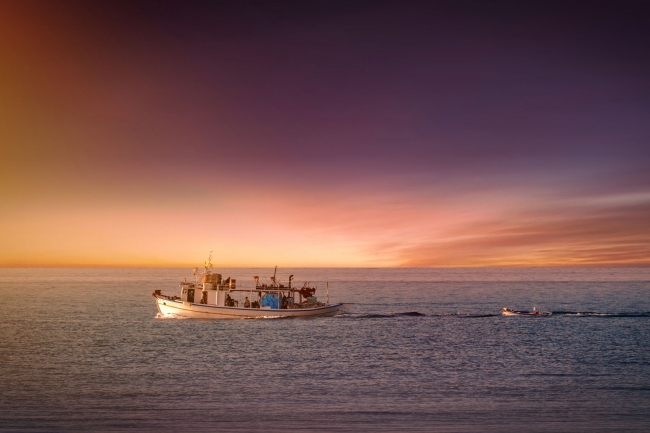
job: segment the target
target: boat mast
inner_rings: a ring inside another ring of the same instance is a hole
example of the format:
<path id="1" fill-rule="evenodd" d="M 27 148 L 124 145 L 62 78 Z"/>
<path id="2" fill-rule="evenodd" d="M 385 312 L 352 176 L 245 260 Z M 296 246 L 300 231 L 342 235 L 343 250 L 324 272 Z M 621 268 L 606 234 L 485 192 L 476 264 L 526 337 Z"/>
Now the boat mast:
<path id="1" fill-rule="evenodd" d="M 212 252 L 214 251 L 210 251 L 210 254 L 208 259 L 205 263 L 205 268 L 203 273 L 204 275 L 209 274 L 210 274 L 209 268 L 212 268 L 213 266 L 211 262 Z"/>

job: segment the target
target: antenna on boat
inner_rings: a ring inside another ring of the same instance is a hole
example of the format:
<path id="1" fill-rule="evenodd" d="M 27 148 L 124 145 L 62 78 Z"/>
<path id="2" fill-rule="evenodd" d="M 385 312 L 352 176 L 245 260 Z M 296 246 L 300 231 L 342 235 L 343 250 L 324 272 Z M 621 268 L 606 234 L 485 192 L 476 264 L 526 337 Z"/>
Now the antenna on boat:
<path id="1" fill-rule="evenodd" d="M 329 284 L 330 283 L 326 282 L 326 304 L 329 305 Z"/>
<path id="2" fill-rule="evenodd" d="M 277 264 L 275 267 L 274 275 L 272 279 L 274 284 L 277 285 L 276 279 L 277 269 Z"/>
<path id="3" fill-rule="evenodd" d="M 208 274 L 211 272 L 207 269 L 214 267 L 213 266 L 211 262 L 212 252 L 214 251 L 210 251 L 210 254 L 208 259 L 205 263 L 205 267 L 204 274 Z"/>

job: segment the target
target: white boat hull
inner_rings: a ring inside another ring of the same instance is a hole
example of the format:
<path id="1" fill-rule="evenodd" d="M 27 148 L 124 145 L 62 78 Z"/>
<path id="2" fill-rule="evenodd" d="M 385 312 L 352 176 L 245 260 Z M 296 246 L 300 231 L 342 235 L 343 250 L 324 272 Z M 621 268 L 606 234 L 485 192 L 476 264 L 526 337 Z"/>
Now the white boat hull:
<path id="1" fill-rule="evenodd" d="M 346 310 L 346 304 L 340 304 L 328 305 L 316 308 L 292 309 L 267 309 L 235 307 L 225 307 L 210 305 L 191 303 L 184 301 L 161 298 L 156 297 L 157 307 L 160 313 L 165 316 L 172 315 L 189 318 L 204 319 L 231 319 L 254 318 L 279 318 L 302 317 L 322 317 L 331 316 L 344 313 Z"/>

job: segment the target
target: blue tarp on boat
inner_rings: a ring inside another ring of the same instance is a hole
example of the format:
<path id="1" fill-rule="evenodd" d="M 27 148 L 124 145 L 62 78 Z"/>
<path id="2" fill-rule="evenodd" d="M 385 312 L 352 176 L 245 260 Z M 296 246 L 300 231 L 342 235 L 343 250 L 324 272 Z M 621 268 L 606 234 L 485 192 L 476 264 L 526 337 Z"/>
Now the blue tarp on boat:
<path id="1" fill-rule="evenodd" d="M 278 295 L 276 294 L 267 294 L 262 297 L 261 302 L 261 306 L 264 307 L 271 307 L 271 309 L 278 309 Z"/>

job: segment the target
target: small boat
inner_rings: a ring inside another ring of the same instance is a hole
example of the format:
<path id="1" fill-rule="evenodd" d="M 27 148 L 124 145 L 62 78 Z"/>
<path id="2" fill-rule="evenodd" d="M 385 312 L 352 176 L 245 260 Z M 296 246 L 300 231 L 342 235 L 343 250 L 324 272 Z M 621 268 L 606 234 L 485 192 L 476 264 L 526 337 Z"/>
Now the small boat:
<path id="1" fill-rule="evenodd" d="M 538 311 L 534 306 L 532 311 L 517 311 L 503 307 L 501 311 L 503 316 L 551 316 L 553 312 L 544 312 Z"/>
<path id="2" fill-rule="evenodd" d="M 307 282 L 301 287 L 293 287 L 293 274 L 289 278 L 288 283 L 282 284 L 276 280 L 278 267 L 268 283 L 262 283 L 258 276 L 254 276 L 255 288 L 237 288 L 236 280 L 230 278 L 224 279 L 221 274 L 211 272 L 211 254 L 199 281 L 197 274 L 198 269 L 194 268 L 195 282 L 180 282 L 180 296 L 170 296 L 162 294 L 161 290 L 156 290 L 151 294 L 155 297 L 158 310 L 162 315 L 173 315 L 187 318 L 208 319 L 269 318 L 314 317 L 332 316 L 344 313 L 348 304 L 341 303 L 329 304 L 329 288 L 327 284 L 326 303 L 319 302 L 315 295 L 316 289 Z"/>

